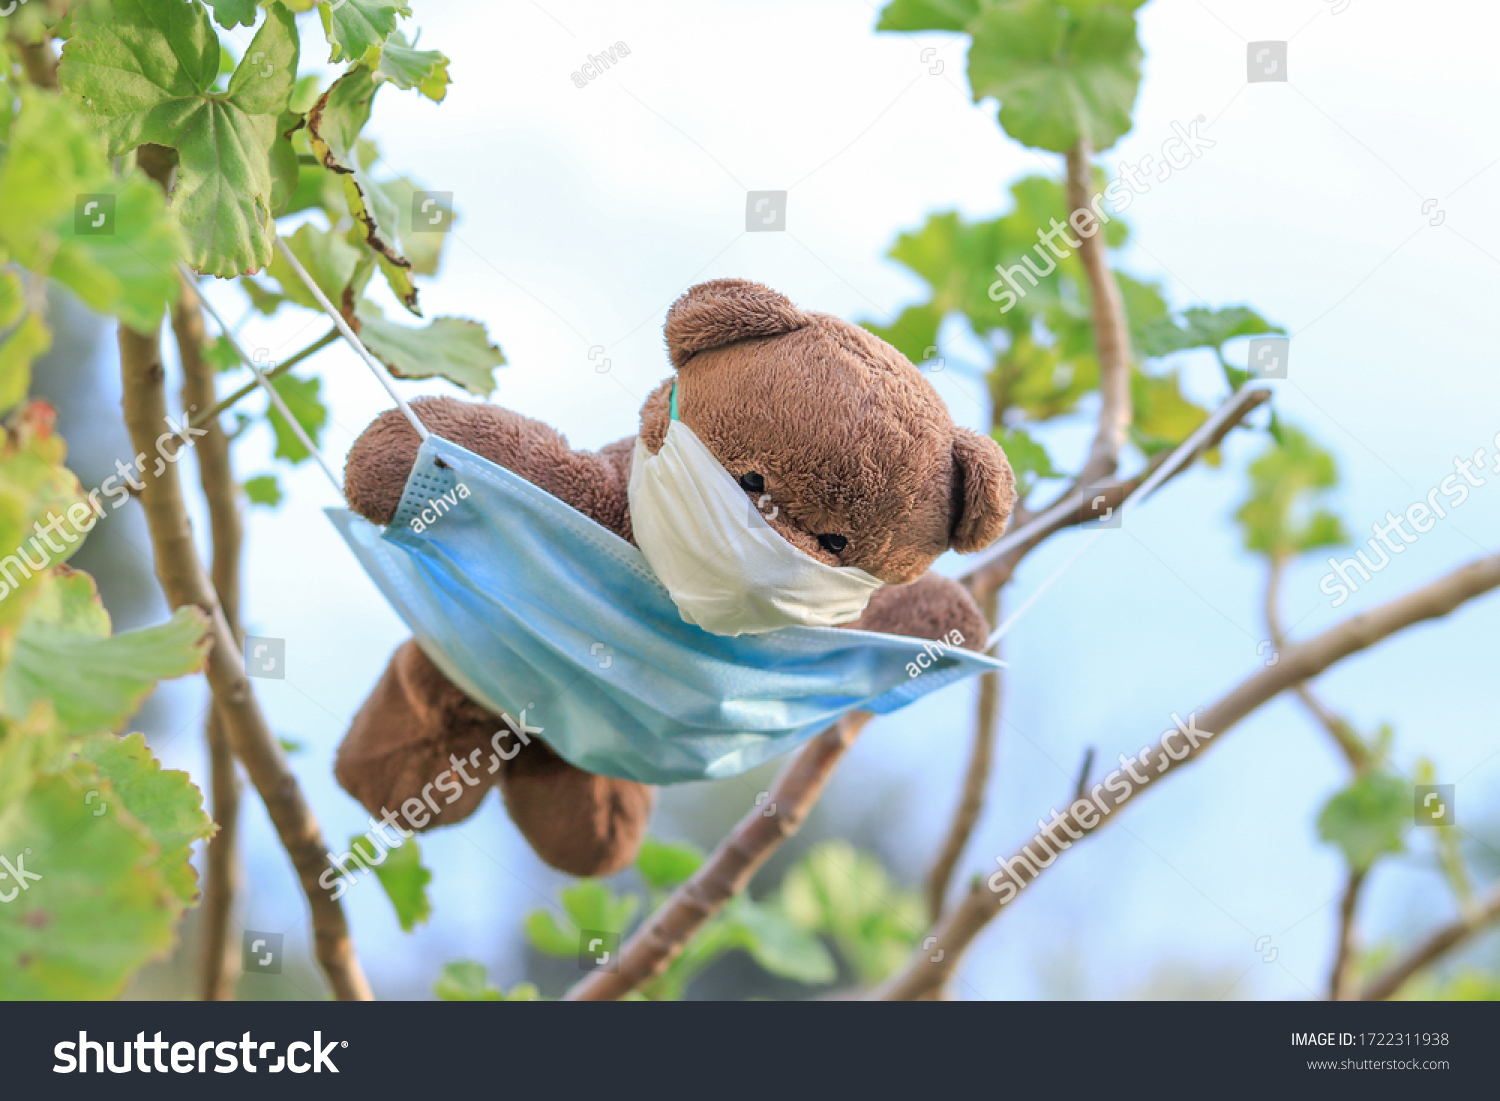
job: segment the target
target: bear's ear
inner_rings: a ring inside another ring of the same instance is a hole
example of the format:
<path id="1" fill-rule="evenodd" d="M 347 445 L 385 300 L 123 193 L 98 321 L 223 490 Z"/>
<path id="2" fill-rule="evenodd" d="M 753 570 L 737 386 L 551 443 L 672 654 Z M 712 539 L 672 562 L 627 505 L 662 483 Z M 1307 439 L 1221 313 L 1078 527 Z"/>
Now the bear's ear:
<path id="1" fill-rule="evenodd" d="M 1010 516 L 1015 497 L 1014 474 L 1001 448 L 993 439 L 964 428 L 956 428 L 953 444 L 954 476 L 953 497 L 956 510 L 950 534 L 950 545 L 955 550 L 964 554 L 981 550 L 1000 536 Z"/>
<path id="2" fill-rule="evenodd" d="M 805 327 L 812 319 L 780 294 L 758 283 L 736 279 L 723 279 L 696 285 L 681 296 L 668 311 L 664 333 L 673 368 L 681 369 L 692 356 L 700 352 L 750 338 L 781 335 Z"/>

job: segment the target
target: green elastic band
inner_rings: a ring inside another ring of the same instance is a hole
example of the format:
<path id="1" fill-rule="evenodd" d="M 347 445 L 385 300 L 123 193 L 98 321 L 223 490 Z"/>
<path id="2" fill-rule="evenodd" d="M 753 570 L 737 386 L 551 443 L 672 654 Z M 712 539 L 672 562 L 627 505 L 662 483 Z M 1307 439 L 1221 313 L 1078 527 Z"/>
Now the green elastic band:
<path id="1" fill-rule="evenodd" d="M 670 402 L 670 419 L 673 421 L 679 421 L 677 398 L 677 389 L 674 381 Z"/>

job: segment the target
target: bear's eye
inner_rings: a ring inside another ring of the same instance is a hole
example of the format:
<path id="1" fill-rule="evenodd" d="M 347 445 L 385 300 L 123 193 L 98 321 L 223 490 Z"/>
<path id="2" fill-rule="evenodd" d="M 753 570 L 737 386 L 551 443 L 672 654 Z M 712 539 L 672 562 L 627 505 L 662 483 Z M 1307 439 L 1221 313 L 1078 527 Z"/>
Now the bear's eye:
<path id="1" fill-rule="evenodd" d="M 848 542 L 846 537 L 836 534 L 823 534 L 818 537 L 819 544 L 825 550 L 835 554 L 840 553 L 846 549 Z"/>
<path id="2" fill-rule="evenodd" d="M 743 488 L 751 492 L 759 493 L 763 491 L 765 487 L 765 481 L 761 474 L 753 472 L 749 472 L 741 476 L 739 481 Z"/>

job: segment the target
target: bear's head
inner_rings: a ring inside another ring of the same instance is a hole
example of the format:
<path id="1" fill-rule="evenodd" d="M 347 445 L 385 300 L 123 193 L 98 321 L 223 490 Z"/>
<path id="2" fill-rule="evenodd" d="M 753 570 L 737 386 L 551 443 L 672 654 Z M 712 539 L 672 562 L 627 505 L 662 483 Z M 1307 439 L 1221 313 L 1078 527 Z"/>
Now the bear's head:
<path id="1" fill-rule="evenodd" d="M 1014 476 L 1002 450 L 992 439 L 955 425 L 939 395 L 905 356 L 862 328 L 832 316 L 799 310 L 782 295 L 754 282 L 726 278 L 694 286 L 671 307 L 665 325 L 667 348 L 677 374 L 652 393 L 641 410 L 641 440 L 654 455 L 661 447 L 670 423 L 670 395 L 676 384 L 679 416 L 736 479 L 774 529 L 799 550 L 829 565 L 856 567 L 891 585 L 914 581 L 948 548 L 967 553 L 987 546 L 1002 533 L 1014 502 Z"/>

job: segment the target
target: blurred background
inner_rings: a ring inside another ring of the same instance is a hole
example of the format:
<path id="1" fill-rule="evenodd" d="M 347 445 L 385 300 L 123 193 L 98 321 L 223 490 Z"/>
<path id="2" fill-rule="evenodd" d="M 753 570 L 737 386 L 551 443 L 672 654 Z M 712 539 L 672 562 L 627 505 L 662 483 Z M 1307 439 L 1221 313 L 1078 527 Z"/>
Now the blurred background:
<path id="1" fill-rule="evenodd" d="M 427 314 L 481 318 L 509 357 L 493 400 L 558 427 L 581 449 L 633 434 L 643 397 L 669 370 L 660 333 L 666 308 L 690 284 L 727 275 L 763 281 L 806 307 L 884 326 L 926 290 L 885 254 L 897 234 L 948 208 L 976 220 L 1006 211 L 1010 182 L 1037 171 L 1061 180 L 1062 159 L 1022 148 L 999 131 L 992 102 L 969 101 L 962 36 L 874 34 L 880 5 L 851 0 L 665 3 L 446 0 L 417 6 L 422 43 L 451 55 L 453 86 L 441 107 L 413 95 L 385 94 L 373 128 L 387 169 L 451 194 L 459 214 L 440 275 L 423 290 Z M 1422 497 L 1500 430 L 1500 389 L 1488 317 L 1500 276 L 1500 142 L 1493 49 L 1500 9 L 1454 0 L 1414 8 L 1386 0 L 1154 0 L 1138 13 L 1146 64 L 1132 132 L 1099 158 L 1111 177 L 1197 117 L 1213 148 L 1132 202 L 1121 269 L 1161 283 L 1172 308 L 1249 304 L 1291 334 L 1289 377 L 1272 383 L 1278 415 L 1305 428 L 1336 455 L 1342 484 L 1332 503 L 1361 544 L 1372 523 Z M 981 936 L 952 987 L 956 998 L 1321 997 L 1333 950 L 1343 863 L 1314 821 L 1347 772 L 1325 735 L 1286 697 L 1253 714 L 1201 760 L 1060 861 Z M 1263 564 L 1244 552 L 1231 518 L 1264 435 L 1231 435 L 1219 468 L 1197 467 L 1099 541 L 1008 637 L 1004 718 L 986 812 L 959 866 L 958 884 L 993 871 L 1069 793 L 1088 746 L 1106 770 L 1261 665 Z M 339 502 L 318 469 L 281 470 L 283 503 L 249 510 L 244 619 L 248 633 L 286 639 L 287 678 L 255 683 L 331 842 L 363 832 L 366 814 L 332 780 L 333 751 L 404 631 L 320 511 Z M 370 876 L 345 896 L 357 946 L 378 998 L 426 998 L 444 962 L 472 958 L 503 988 L 527 978 L 554 996 L 579 976 L 572 963 L 538 956 L 521 931 L 527 912 L 555 908 L 564 878 L 536 860 L 492 797 L 472 820 L 421 838 L 433 917 L 408 935 Z M 1348 661 L 1320 680 L 1323 697 L 1364 730 L 1391 723 L 1397 760 L 1430 757 L 1439 783 L 1452 784 L 1466 852 L 1487 877 L 1500 870 L 1500 749 L 1495 668 L 1500 602 L 1491 596 Z M 805 829 L 754 881 L 759 896 L 813 843 L 836 837 L 873 851 L 908 890 L 924 877 L 954 810 L 969 748 L 975 687 L 960 684 L 868 726 Z M 119 421 L 114 341 L 80 309 L 58 302 L 58 346 L 37 371 L 37 390 L 58 403 L 81 481 L 93 486 L 130 450 Z M 1500 542 L 1500 485 L 1491 484 L 1421 539 L 1336 612 L 1318 589 L 1320 559 L 1294 567 L 1284 587 L 1284 619 L 1302 637 L 1432 579 Z M 240 926 L 287 935 L 285 973 L 241 977 L 240 998 L 320 997 L 301 894 L 258 800 L 245 790 Z M 1401 944 L 1456 915 L 1424 830 L 1370 882 L 1360 931 L 1367 945 Z M 96 575 L 120 628 L 164 619 L 140 514 L 132 508 L 94 534 L 74 563 Z M 774 767 L 734 780 L 664 790 L 652 833 L 709 849 L 767 788 Z M 311 361 L 331 412 L 324 449 L 334 466 L 388 399 L 347 348 L 334 346 Z M 137 721 L 164 762 L 206 783 L 202 684 L 167 684 Z M 981 354 L 956 335 L 930 377 L 960 424 L 988 427 Z M 706 971 L 689 997 L 806 996 L 731 954 Z M 143 971 L 127 997 L 191 996 L 195 915 L 174 958 Z M 324 330 L 316 316 L 245 319 L 249 341 L 283 358 Z M 1008 599 L 1022 600 L 1088 537 L 1061 534 L 1026 561 Z M 1287 40 L 1288 82 L 1246 84 L 1247 41 Z M 744 233 L 747 191 L 787 190 L 785 232 Z M 1089 442 L 1092 407 L 1048 433 L 1054 460 L 1076 470 Z M 1207 352 L 1182 356 L 1186 391 L 1206 403 L 1223 393 L 1217 366 Z M 260 420 L 236 450 L 242 477 L 273 471 L 271 429 Z M 1497 970 L 1500 941 L 1491 933 L 1451 965 Z M 579 87 L 572 74 L 619 42 L 615 62 Z M 212 296 L 238 323 L 249 310 L 236 292 Z M 407 384 L 407 393 L 452 392 L 441 384 Z"/>

